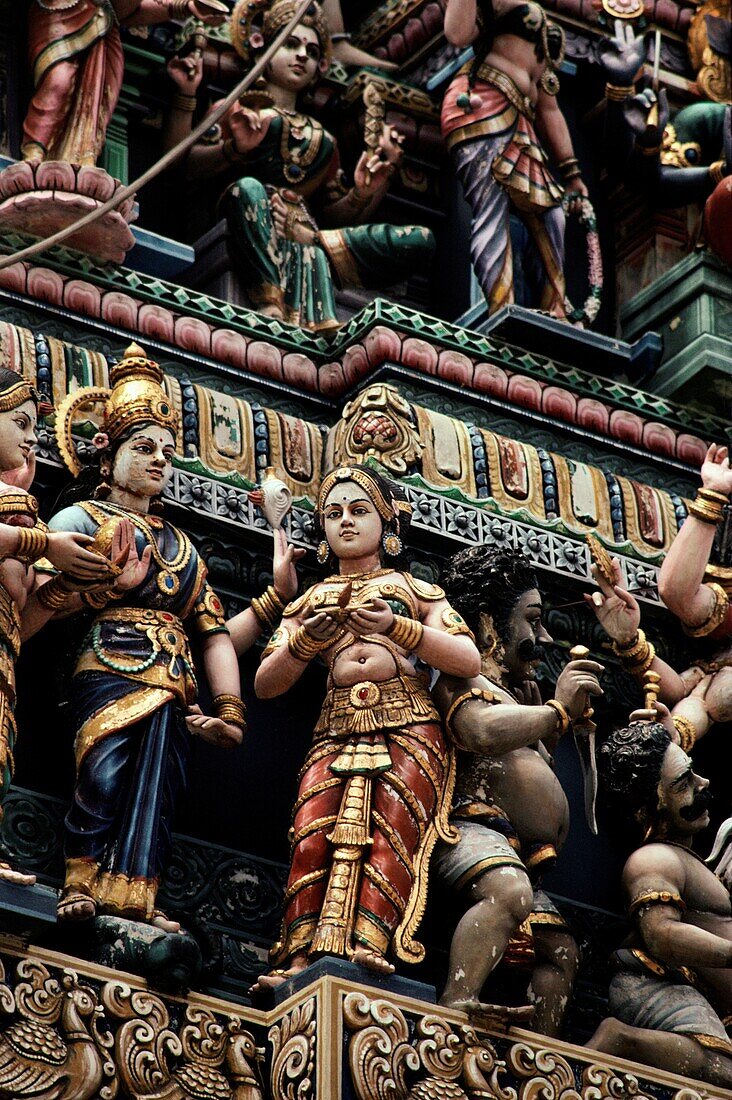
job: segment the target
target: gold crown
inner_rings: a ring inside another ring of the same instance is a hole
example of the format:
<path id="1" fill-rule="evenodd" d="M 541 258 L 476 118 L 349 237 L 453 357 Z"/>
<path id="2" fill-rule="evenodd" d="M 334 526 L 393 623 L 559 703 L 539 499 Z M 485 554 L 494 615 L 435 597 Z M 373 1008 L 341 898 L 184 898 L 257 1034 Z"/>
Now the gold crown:
<path id="1" fill-rule="evenodd" d="M 112 390 L 105 411 L 105 429 L 111 441 L 118 439 L 121 435 L 137 424 L 153 422 L 169 430 L 175 436 L 177 431 L 178 417 L 162 386 L 164 375 L 159 365 L 148 358 L 142 348 L 133 342 L 127 349 L 122 359 L 109 371 Z"/>
<path id="2" fill-rule="evenodd" d="M 178 417 L 162 385 L 164 376 L 158 364 L 149 359 L 142 348 L 134 343 L 128 347 L 121 360 L 110 371 L 111 389 L 87 387 L 69 394 L 59 406 L 56 417 L 56 435 L 61 457 L 74 476 L 78 476 L 82 468 L 74 443 L 72 431 L 75 418 L 85 410 L 97 409 L 95 415 L 86 415 L 106 433 L 111 443 L 136 426 L 151 422 L 169 430 L 177 438 Z"/>
<path id="3" fill-rule="evenodd" d="M 256 51 L 251 42 L 252 34 L 261 33 L 265 45 L 269 45 L 294 14 L 297 5 L 295 0 L 237 0 L 230 19 L 230 38 L 235 49 L 245 62 L 250 63 Z M 318 4 L 313 2 L 302 17 L 300 22 L 316 31 L 320 42 L 323 59 L 329 69 L 332 57 L 332 43 L 327 22 Z"/>

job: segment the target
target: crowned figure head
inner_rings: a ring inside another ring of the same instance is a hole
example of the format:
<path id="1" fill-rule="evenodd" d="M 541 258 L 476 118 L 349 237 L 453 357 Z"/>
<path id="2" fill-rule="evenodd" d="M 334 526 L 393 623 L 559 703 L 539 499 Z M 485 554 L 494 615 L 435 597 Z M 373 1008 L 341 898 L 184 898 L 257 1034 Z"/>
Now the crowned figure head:
<path id="1" fill-rule="evenodd" d="M 237 52 L 247 64 L 253 63 L 260 51 L 268 46 L 292 18 L 298 5 L 295 0 L 238 0 L 231 15 L 230 28 L 231 40 Z M 298 26 L 310 28 L 316 33 L 320 51 L 319 71 L 324 74 L 330 67 L 332 56 L 332 43 L 327 23 L 319 5 L 313 1 L 300 19 Z"/>

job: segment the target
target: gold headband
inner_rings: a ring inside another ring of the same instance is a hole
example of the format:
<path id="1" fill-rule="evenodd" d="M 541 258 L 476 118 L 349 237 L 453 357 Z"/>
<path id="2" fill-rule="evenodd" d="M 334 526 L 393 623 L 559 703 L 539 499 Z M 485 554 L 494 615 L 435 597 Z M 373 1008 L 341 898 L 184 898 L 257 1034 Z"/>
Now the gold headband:
<path id="1" fill-rule="evenodd" d="M 395 520 L 395 510 L 412 512 L 410 506 L 404 502 L 389 502 L 374 479 L 366 470 L 356 467 L 345 466 L 337 468 L 326 475 L 321 484 L 318 496 L 317 511 L 322 514 L 327 496 L 336 484 L 347 481 L 352 481 L 365 491 L 377 510 L 382 519 L 387 522 Z"/>
<path id="2" fill-rule="evenodd" d="M 0 413 L 8 412 L 31 400 L 37 405 L 38 403 L 38 394 L 35 388 L 31 383 L 24 379 L 20 379 L 17 383 L 14 384 L 0 395 Z"/>

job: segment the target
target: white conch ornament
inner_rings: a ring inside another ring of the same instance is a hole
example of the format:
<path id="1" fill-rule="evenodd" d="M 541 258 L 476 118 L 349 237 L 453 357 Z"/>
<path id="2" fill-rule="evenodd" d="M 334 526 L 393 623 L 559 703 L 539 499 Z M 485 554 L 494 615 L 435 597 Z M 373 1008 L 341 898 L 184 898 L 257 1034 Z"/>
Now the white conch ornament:
<path id="1" fill-rule="evenodd" d="M 283 521 L 290 509 L 292 504 L 293 495 L 291 489 L 277 476 L 274 467 L 266 467 L 259 489 L 250 492 L 249 496 L 251 501 L 260 508 L 270 526 L 275 530 L 280 529 Z"/>

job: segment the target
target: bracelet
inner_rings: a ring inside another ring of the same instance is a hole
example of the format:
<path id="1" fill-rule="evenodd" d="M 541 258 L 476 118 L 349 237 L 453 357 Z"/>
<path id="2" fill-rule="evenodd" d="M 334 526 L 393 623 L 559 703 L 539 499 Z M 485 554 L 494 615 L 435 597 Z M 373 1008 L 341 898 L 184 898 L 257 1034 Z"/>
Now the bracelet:
<path id="1" fill-rule="evenodd" d="M 19 527 L 18 532 L 18 542 L 15 552 L 8 556 L 28 565 L 45 556 L 48 548 L 49 538 L 45 532 L 37 528 Z"/>
<path id="2" fill-rule="evenodd" d="M 63 574 L 57 574 L 52 580 L 37 590 L 37 601 L 45 610 L 54 611 L 59 610 L 67 605 L 74 593 L 67 585 Z"/>
<path id="3" fill-rule="evenodd" d="M 552 698 L 546 702 L 545 706 L 549 707 L 555 712 L 556 720 L 556 732 L 561 736 L 565 734 L 569 729 L 570 725 L 570 717 L 565 707 L 559 700 Z"/>
<path id="4" fill-rule="evenodd" d="M 337 42 L 342 41 L 350 42 L 352 38 L 352 34 L 345 32 L 335 32 L 330 35 L 332 44 L 336 44 Z"/>
<path id="5" fill-rule="evenodd" d="M 709 167 L 709 172 L 712 182 L 717 186 L 725 177 L 725 171 L 726 165 L 724 161 L 720 160 L 712 163 Z"/>
<path id="6" fill-rule="evenodd" d="M 214 709 L 218 718 L 229 724 L 235 725 L 243 729 L 246 727 L 246 708 L 241 698 L 233 694 L 223 693 L 214 697 L 212 701 Z"/>
<path id="7" fill-rule="evenodd" d="M 195 96 L 185 94 L 177 91 L 172 100 L 172 108 L 188 113 L 192 113 L 196 110 L 197 104 L 197 100 Z"/>
<path id="8" fill-rule="evenodd" d="M 399 646 L 409 652 L 414 652 L 419 646 L 423 638 L 424 628 L 421 622 L 414 619 L 395 614 L 391 627 L 386 631 L 386 635 Z"/>
<path id="9" fill-rule="evenodd" d="M 654 645 L 648 642 L 644 632 L 639 629 L 635 638 L 629 645 L 623 647 L 614 641 L 612 648 L 626 670 L 637 677 L 641 677 L 651 666 L 656 655 Z"/>
<path id="10" fill-rule="evenodd" d="M 284 602 L 279 595 L 273 585 L 269 585 L 259 598 L 253 598 L 250 605 L 252 610 L 263 629 L 268 629 L 272 632 L 282 616 L 284 609 Z"/>
<path id="11" fill-rule="evenodd" d="M 558 168 L 564 180 L 568 180 L 577 177 L 581 175 L 581 171 L 577 157 L 568 157 L 558 163 Z"/>
<path id="12" fill-rule="evenodd" d="M 304 626 L 300 626 L 295 632 L 288 637 L 288 650 L 295 659 L 305 662 L 310 661 L 331 643 L 331 639 L 321 640 L 316 638 L 308 632 Z"/>
<path id="13" fill-rule="evenodd" d="M 714 593 L 714 603 L 706 619 L 699 625 L 695 627 L 684 626 L 684 630 L 687 636 L 695 638 L 705 637 L 714 632 L 722 623 L 725 619 L 729 610 L 730 602 L 730 597 L 723 587 L 715 582 L 703 585 Z"/>
<path id="14" fill-rule="evenodd" d="M 698 490 L 695 500 L 689 504 L 688 512 L 702 522 L 715 526 L 723 519 L 725 506 L 729 503 L 729 499 L 724 493 L 701 486 Z"/>
<path id="15" fill-rule="evenodd" d="M 635 85 L 621 86 L 614 85 L 608 82 L 605 86 L 605 95 L 607 99 L 617 102 L 621 102 L 635 94 Z"/>
<path id="16" fill-rule="evenodd" d="M 661 145 L 655 145 L 653 146 L 639 146 L 640 151 L 642 156 L 657 157 L 661 150 Z"/>
<path id="17" fill-rule="evenodd" d="M 688 754 L 694 746 L 697 735 L 696 727 L 689 719 L 681 715 L 675 715 L 671 718 L 679 734 L 680 740 L 680 746 L 684 752 Z"/>

